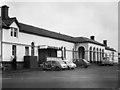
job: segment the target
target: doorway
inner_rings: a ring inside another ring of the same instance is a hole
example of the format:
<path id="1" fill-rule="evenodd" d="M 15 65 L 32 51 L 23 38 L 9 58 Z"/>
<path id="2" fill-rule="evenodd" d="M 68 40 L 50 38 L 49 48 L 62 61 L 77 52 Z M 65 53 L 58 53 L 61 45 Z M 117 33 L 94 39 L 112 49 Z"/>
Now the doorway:
<path id="1" fill-rule="evenodd" d="M 85 48 L 83 47 L 79 47 L 78 49 L 78 53 L 79 59 L 85 59 Z"/>

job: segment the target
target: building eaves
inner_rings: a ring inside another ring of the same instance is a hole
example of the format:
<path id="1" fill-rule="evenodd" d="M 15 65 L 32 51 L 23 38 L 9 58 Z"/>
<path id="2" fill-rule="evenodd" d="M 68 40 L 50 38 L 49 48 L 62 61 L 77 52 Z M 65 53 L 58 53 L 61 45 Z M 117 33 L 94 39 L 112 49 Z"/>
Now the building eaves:
<path id="1" fill-rule="evenodd" d="M 94 40 L 88 39 L 90 38 L 82 37 L 74 37 L 59 33 L 58 33 L 44 29 L 32 26 L 33 25 L 29 25 L 18 22 L 16 18 L 10 18 L 6 20 L 3 20 L 2 23 L 2 27 L 6 28 L 10 28 L 8 27 L 15 21 L 19 27 L 20 28 L 20 32 L 23 32 L 36 35 L 41 36 L 47 37 L 59 40 L 61 40 L 73 43 L 91 43 L 103 46 L 105 46 L 105 45 Z M 111 48 L 110 50 L 112 50 Z"/>
<path id="2" fill-rule="evenodd" d="M 115 52 L 117 51 L 112 48 L 107 46 L 105 48 L 106 50 L 115 51 Z"/>
<path id="3" fill-rule="evenodd" d="M 29 25 L 21 23 L 19 23 L 20 27 L 20 31 L 23 32 L 24 32 L 37 35 L 42 36 L 43 36 L 47 37 L 61 40 L 70 42 L 75 43 L 75 38 L 70 36 L 58 33 L 54 32 L 44 29 L 36 27 Z"/>
<path id="4" fill-rule="evenodd" d="M 101 43 L 91 39 L 84 37 L 76 37 L 76 42 L 81 43 L 91 43 L 103 46 L 105 46 L 105 45 Z"/>
<path id="5" fill-rule="evenodd" d="M 18 22 L 16 18 L 17 17 L 12 17 L 14 18 L 9 18 L 1 21 L 8 27 L 14 22 L 17 22 L 15 23 L 19 26 L 17 27 L 20 27 Z"/>

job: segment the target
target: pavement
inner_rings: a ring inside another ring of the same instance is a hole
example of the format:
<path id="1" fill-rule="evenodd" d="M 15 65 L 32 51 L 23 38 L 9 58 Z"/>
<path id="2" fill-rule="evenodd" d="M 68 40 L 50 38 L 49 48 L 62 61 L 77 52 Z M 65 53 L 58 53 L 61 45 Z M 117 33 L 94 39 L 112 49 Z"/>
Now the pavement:
<path id="1" fill-rule="evenodd" d="M 39 70 L 25 71 L 10 73 L 6 73 L 2 74 L 2 87 L 4 88 L 8 87 L 6 88 L 114 88 L 118 87 L 118 73 L 119 71 L 117 66 L 94 66 L 94 65 L 87 68 L 85 68 L 79 67 L 74 70 L 70 70 L 56 71 L 45 71 Z"/>

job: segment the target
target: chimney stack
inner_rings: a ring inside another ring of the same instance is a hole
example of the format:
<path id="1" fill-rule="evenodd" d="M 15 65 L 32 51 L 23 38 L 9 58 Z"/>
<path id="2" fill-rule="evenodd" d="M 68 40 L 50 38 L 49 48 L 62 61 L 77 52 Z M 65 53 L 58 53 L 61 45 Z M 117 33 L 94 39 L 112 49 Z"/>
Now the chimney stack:
<path id="1" fill-rule="evenodd" d="M 106 47 L 107 45 L 107 40 L 103 40 L 103 43 Z"/>
<path id="2" fill-rule="evenodd" d="M 95 36 L 90 36 L 90 39 L 95 40 Z"/>
<path id="3" fill-rule="evenodd" d="M 1 16 L 3 20 L 8 19 L 9 18 L 8 13 L 8 9 L 10 8 L 6 5 L 5 5 L 1 7 Z"/>

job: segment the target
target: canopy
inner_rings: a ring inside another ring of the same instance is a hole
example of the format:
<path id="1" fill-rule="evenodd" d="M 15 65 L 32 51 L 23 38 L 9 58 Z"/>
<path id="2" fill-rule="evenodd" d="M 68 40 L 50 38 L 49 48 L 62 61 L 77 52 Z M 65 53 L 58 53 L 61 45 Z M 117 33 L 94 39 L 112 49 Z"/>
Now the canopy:
<path id="1" fill-rule="evenodd" d="M 51 46 L 45 45 L 41 45 L 37 47 L 40 49 L 52 49 L 61 50 L 61 47 Z"/>

